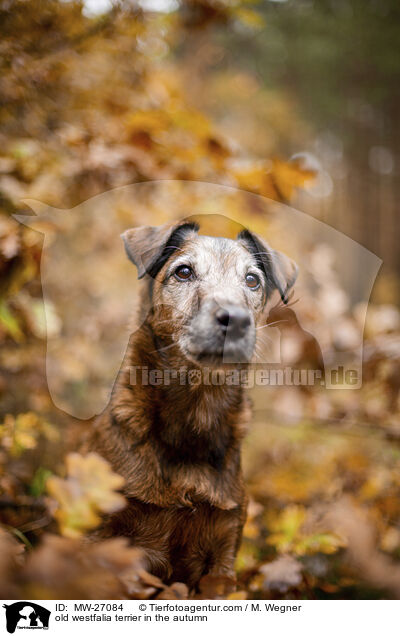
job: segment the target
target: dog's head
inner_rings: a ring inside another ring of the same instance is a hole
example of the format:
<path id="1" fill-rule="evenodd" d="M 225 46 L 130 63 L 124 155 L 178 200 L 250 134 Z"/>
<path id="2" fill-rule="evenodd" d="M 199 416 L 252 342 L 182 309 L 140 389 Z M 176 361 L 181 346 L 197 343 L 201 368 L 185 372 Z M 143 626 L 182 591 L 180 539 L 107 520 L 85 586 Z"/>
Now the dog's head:
<path id="1" fill-rule="evenodd" d="M 249 362 L 253 356 L 256 340 L 256 328 L 267 300 L 274 290 L 278 291 L 284 303 L 297 275 L 297 267 L 289 258 L 269 247 L 261 238 L 247 230 L 241 231 L 236 240 L 199 235 L 197 223 L 183 222 L 159 227 L 140 227 L 128 230 L 122 235 L 128 257 L 137 266 L 139 278 L 148 276 L 151 299 L 151 309 L 148 319 L 155 334 L 161 341 L 177 346 L 184 357 L 194 362 L 218 365 L 224 363 Z"/>

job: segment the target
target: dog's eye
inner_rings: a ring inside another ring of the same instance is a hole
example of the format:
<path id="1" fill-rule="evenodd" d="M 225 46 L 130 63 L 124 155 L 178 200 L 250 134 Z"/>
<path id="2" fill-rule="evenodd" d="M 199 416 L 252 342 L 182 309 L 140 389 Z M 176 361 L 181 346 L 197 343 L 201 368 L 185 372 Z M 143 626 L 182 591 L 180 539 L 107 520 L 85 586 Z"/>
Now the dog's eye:
<path id="1" fill-rule="evenodd" d="M 254 290 L 258 289 L 260 286 L 260 281 L 259 277 L 255 274 L 248 273 L 245 278 L 247 286 L 251 289 Z"/>
<path id="2" fill-rule="evenodd" d="M 177 268 L 174 273 L 175 278 L 180 281 L 184 281 L 188 280 L 192 277 L 193 273 L 192 269 L 188 266 L 186 265 L 182 265 L 178 267 Z"/>

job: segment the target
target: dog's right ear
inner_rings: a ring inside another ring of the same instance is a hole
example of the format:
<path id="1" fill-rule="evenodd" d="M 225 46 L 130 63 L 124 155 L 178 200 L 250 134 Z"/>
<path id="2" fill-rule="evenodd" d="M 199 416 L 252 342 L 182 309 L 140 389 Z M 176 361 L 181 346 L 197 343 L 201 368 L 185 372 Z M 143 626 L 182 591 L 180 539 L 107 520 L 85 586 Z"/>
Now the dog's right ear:
<path id="1" fill-rule="evenodd" d="M 199 227 L 196 223 L 184 221 L 172 224 L 170 223 L 155 227 L 151 226 L 143 226 L 127 230 L 121 235 L 124 242 L 125 249 L 129 259 L 135 264 L 138 270 L 138 278 L 141 279 L 146 273 L 154 278 L 175 250 L 179 248 L 183 242 L 190 234 L 198 231 Z"/>

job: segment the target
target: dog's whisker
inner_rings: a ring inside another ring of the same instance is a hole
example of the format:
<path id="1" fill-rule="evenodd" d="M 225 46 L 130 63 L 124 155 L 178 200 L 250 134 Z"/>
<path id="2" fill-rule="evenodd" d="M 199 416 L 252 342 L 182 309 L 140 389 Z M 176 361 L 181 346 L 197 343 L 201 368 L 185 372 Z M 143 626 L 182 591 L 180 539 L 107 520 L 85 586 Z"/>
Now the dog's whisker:
<path id="1" fill-rule="evenodd" d="M 158 330 L 156 335 L 158 336 L 167 337 L 165 338 L 171 337 L 171 333 L 164 332 L 160 332 Z"/>
<path id="2" fill-rule="evenodd" d="M 273 322 L 256 328 L 257 331 L 263 329 L 274 326 L 274 325 L 286 322 L 288 322 L 288 320 L 280 320 Z"/>
<path id="3" fill-rule="evenodd" d="M 279 301 L 271 308 L 271 311 L 275 310 L 281 307 L 282 309 L 286 309 L 291 307 L 298 303 L 301 299 L 301 297 L 299 297 L 293 300 L 293 302 L 290 302 L 292 299 L 294 295 L 294 290 L 289 296 L 289 302 L 285 305 L 281 299 L 277 300 Z"/>
<path id="4" fill-rule="evenodd" d="M 267 257 L 271 262 L 272 260 L 271 254 L 268 254 L 270 253 L 263 251 L 259 251 L 261 252 L 252 252 L 252 255 L 256 256 L 259 255 L 263 255 Z"/>
<path id="5" fill-rule="evenodd" d="M 257 349 L 254 353 L 254 357 L 255 356 L 254 362 L 258 361 L 265 362 L 265 361 L 262 356 L 263 351 L 257 351 Z"/>
<path id="6" fill-rule="evenodd" d="M 157 321 L 157 325 L 165 323 L 171 323 L 172 326 L 174 324 L 174 320 L 170 318 L 168 319 L 166 319 Z M 187 315 L 182 313 L 181 317 L 186 320 L 187 316 Z M 175 321 L 176 323 L 176 318 Z"/>
<path id="7" fill-rule="evenodd" d="M 290 307 L 297 303 L 300 299 L 302 297 L 299 297 L 295 300 L 292 302 L 290 302 L 292 299 L 295 293 L 294 289 L 289 295 L 288 298 L 288 303 L 283 303 L 282 299 L 278 297 L 276 304 L 272 306 L 270 311 L 272 311 L 280 307 L 283 309 Z"/>
<path id="8" fill-rule="evenodd" d="M 157 326 L 158 325 L 165 323 L 169 323 L 173 324 L 173 321 L 170 319 L 164 319 L 166 320 L 161 320 L 157 322 Z"/>
<path id="9" fill-rule="evenodd" d="M 269 346 L 272 342 L 272 340 L 268 338 L 267 341 L 261 339 L 261 338 L 256 342 L 255 346 L 255 350 L 260 350 L 258 351 L 262 352 L 264 351 L 264 347 L 269 347 Z"/>
<path id="10" fill-rule="evenodd" d="M 181 248 L 180 247 L 171 245 L 172 246 L 167 246 L 166 249 L 172 249 L 183 252 L 184 250 Z"/>
<path id="11" fill-rule="evenodd" d="M 168 349 L 172 348 L 172 347 L 176 346 L 176 343 L 172 343 L 172 344 L 166 346 L 149 352 L 150 353 L 159 353 Z"/>
<path id="12" fill-rule="evenodd" d="M 259 345 L 262 344 L 270 344 L 268 343 L 272 342 L 272 338 L 268 338 L 269 337 L 264 334 L 264 338 L 260 338 L 262 337 L 260 335 L 257 339 L 257 343 L 255 343 Z"/>

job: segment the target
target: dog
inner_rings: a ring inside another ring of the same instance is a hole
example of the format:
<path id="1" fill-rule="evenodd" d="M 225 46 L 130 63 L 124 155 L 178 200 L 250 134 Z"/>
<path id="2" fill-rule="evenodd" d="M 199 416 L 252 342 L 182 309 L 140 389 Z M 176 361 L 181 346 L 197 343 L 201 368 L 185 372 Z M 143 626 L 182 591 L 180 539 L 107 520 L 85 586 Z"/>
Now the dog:
<path id="1" fill-rule="evenodd" d="M 241 231 L 236 240 L 199 235 L 199 226 L 189 220 L 157 227 L 140 227 L 128 230 L 122 235 L 128 257 L 136 265 L 139 278 L 144 280 L 138 329 L 132 336 L 107 409 L 95 422 L 90 447 L 108 460 L 115 471 L 124 477 L 128 507 L 106 519 L 101 529 L 101 537 L 126 536 L 143 551 L 147 569 L 165 582 L 185 582 L 190 589 L 197 589 L 203 576 L 234 579 L 234 564 L 246 516 L 247 502 L 241 469 L 240 447 L 251 416 L 249 401 L 240 382 L 227 383 L 228 373 L 248 366 L 254 353 L 257 330 L 267 301 L 276 289 L 285 304 L 297 275 L 297 266 L 286 256 L 270 248 L 261 238 L 247 230 Z M 182 368 L 192 375 L 209 368 L 227 382 L 182 382 Z M 154 383 L 148 382 L 149 372 L 137 374 L 139 368 L 153 371 Z"/>

